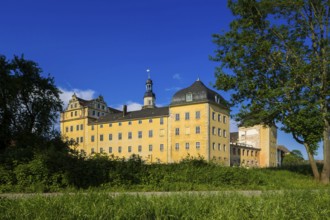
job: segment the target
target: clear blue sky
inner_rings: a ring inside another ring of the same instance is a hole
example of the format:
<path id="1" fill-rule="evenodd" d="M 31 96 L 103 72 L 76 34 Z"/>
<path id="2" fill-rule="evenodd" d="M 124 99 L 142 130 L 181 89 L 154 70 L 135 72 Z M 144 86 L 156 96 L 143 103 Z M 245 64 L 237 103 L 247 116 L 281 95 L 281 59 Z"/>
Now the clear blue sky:
<path id="1" fill-rule="evenodd" d="M 15 55 L 24 54 L 25 58 L 36 61 L 42 68 L 46 74 L 50 73 L 55 79 L 56 85 L 64 91 L 63 98 L 67 99 L 73 91 L 86 98 L 99 95 L 103 95 L 108 105 L 117 108 L 124 104 L 129 104 L 133 109 L 142 104 L 147 76 L 146 69 L 150 68 L 158 105 L 169 105 L 172 95 L 179 89 L 189 86 L 199 77 L 209 87 L 215 82 L 214 69 L 218 64 L 209 60 L 209 56 L 214 54 L 216 47 L 212 42 L 212 34 L 228 30 L 230 22 L 233 18 L 224 0 L 78 0 L 0 0 L 0 53 L 11 59 Z M 303 147 L 292 140 L 291 136 L 279 131 L 278 144 L 282 144 L 291 149 L 299 149 L 306 155 Z M 229 100 L 229 95 L 219 90 L 222 96 Z"/>

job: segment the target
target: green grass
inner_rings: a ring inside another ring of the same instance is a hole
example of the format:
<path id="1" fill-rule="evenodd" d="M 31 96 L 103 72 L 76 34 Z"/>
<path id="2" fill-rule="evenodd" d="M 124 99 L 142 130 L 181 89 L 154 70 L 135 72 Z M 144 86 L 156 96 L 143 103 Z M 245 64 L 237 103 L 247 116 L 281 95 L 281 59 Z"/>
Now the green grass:
<path id="1" fill-rule="evenodd" d="M 330 219 L 330 197 L 329 190 L 325 191 L 315 191 L 303 190 L 301 191 L 285 191 L 274 193 L 264 193 L 259 196 L 246 196 L 235 193 L 224 194 L 226 193 L 203 195 L 191 195 L 183 193 L 179 195 L 153 196 L 135 195 L 126 195 L 112 196 L 106 193 L 99 193 L 91 192 L 84 194 L 68 194 L 49 197 L 41 196 L 35 196 L 27 198 L 11 199 L 0 199 L 0 219 L 277 219 Z"/>

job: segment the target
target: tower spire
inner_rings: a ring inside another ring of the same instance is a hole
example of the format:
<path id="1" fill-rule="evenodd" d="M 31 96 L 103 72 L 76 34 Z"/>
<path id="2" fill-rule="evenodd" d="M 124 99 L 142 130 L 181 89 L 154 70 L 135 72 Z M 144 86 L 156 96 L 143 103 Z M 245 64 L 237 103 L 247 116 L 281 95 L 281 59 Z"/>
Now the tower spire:
<path id="1" fill-rule="evenodd" d="M 150 77 L 150 71 L 149 67 L 146 71 L 148 74 L 148 78 L 146 82 L 146 91 L 144 95 L 144 103 L 143 108 L 154 108 L 155 106 L 155 100 L 156 98 L 154 93 L 153 92 L 153 87 L 152 89 L 153 83 Z"/>

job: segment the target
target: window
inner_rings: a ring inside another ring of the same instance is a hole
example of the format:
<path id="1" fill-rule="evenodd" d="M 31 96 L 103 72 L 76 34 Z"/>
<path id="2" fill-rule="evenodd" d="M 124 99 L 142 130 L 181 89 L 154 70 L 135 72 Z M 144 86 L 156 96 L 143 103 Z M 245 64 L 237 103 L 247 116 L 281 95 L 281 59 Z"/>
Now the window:
<path id="1" fill-rule="evenodd" d="M 83 124 L 80 125 L 80 130 L 83 130 Z"/>
<path id="2" fill-rule="evenodd" d="M 196 119 L 200 119 L 200 111 L 196 111 L 195 113 L 195 117 Z"/>
<path id="3" fill-rule="evenodd" d="M 92 125 L 91 128 L 91 130 L 94 130 L 94 125 Z"/>
<path id="4" fill-rule="evenodd" d="M 164 124 L 164 119 L 162 118 L 160 118 L 160 123 L 161 125 Z"/>
<path id="5" fill-rule="evenodd" d="M 99 105 L 98 103 L 97 108 L 100 109 L 100 104 Z"/>
<path id="6" fill-rule="evenodd" d="M 189 112 L 186 112 L 185 115 L 185 120 L 189 120 L 190 118 L 190 116 Z"/>
<path id="7" fill-rule="evenodd" d="M 91 153 L 93 154 L 95 152 L 93 147 L 92 149 L 91 147 Z"/>
<path id="8" fill-rule="evenodd" d="M 118 140 L 121 140 L 122 138 L 122 133 L 118 133 Z"/>
<path id="9" fill-rule="evenodd" d="M 112 134 L 109 134 L 109 140 L 111 141 L 113 137 Z"/>
<path id="10" fill-rule="evenodd" d="M 175 150 L 179 150 L 179 143 L 176 143 L 175 146 Z"/>
<path id="11" fill-rule="evenodd" d="M 215 143 L 212 143 L 212 149 L 215 150 Z"/>
<path id="12" fill-rule="evenodd" d="M 152 150 L 152 145 L 149 145 L 149 152 L 153 151 Z"/>
<path id="13" fill-rule="evenodd" d="M 77 137 L 76 140 L 77 143 L 79 143 L 79 137 Z"/>
<path id="14" fill-rule="evenodd" d="M 227 121 L 227 117 L 225 116 L 223 116 L 223 123 L 226 123 Z"/>
<path id="15" fill-rule="evenodd" d="M 217 128 L 213 127 L 212 128 L 212 134 L 215 135 L 215 129 Z"/>
<path id="16" fill-rule="evenodd" d="M 196 126 L 196 134 L 200 134 L 200 126 Z"/>
<path id="17" fill-rule="evenodd" d="M 70 107 L 73 108 L 73 104 L 71 104 Z"/>
<path id="18" fill-rule="evenodd" d="M 82 144 L 83 140 L 83 137 L 80 137 L 80 141 Z"/>
<path id="19" fill-rule="evenodd" d="M 142 131 L 138 131 L 138 138 L 140 138 L 141 140 L 142 136 Z"/>
<path id="20" fill-rule="evenodd" d="M 109 147 L 109 153 L 112 153 L 112 147 Z"/>
<path id="21" fill-rule="evenodd" d="M 239 156 L 241 152 L 239 148 L 237 149 L 237 153 Z"/>
<path id="22" fill-rule="evenodd" d="M 139 119 L 138 124 L 142 124 L 142 120 L 140 120 Z"/>
<path id="23" fill-rule="evenodd" d="M 74 105 L 75 109 L 77 107 L 77 103 L 75 103 Z"/>
<path id="24" fill-rule="evenodd" d="M 186 96 L 186 100 L 187 102 L 191 102 L 193 100 L 192 93 L 187 93 Z"/>
<path id="25" fill-rule="evenodd" d="M 175 135 L 179 135 L 180 131 L 179 128 L 175 128 Z"/>
<path id="26" fill-rule="evenodd" d="M 245 153 L 245 149 L 243 149 L 242 154 L 243 157 Z"/>
<path id="27" fill-rule="evenodd" d="M 189 143 L 185 143 L 185 149 L 188 150 L 189 150 L 189 146 L 190 148 Z"/>
<path id="28" fill-rule="evenodd" d="M 100 112 L 97 112 L 97 116 L 99 117 L 100 116 Z"/>
<path id="29" fill-rule="evenodd" d="M 123 124 L 120 122 L 117 124 L 120 126 Z"/>
<path id="30" fill-rule="evenodd" d="M 132 151 L 132 147 L 130 146 L 128 146 L 128 152 L 131 152 Z"/>
<path id="31" fill-rule="evenodd" d="M 100 141 L 103 141 L 103 134 L 101 134 L 100 137 Z"/>
<path id="32" fill-rule="evenodd" d="M 77 116 L 77 111 L 75 111 L 75 116 Z"/>
<path id="33" fill-rule="evenodd" d="M 223 131 L 223 136 L 226 137 L 227 137 L 227 134 L 225 128 Z"/>
<path id="34" fill-rule="evenodd" d="M 142 146 L 140 144 L 138 147 L 138 152 L 141 152 L 142 150 Z"/>
<path id="35" fill-rule="evenodd" d="M 73 126 L 70 126 L 70 130 L 72 133 L 73 129 Z"/>
<path id="36" fill-rule="evenodd" d="M 128 132 L 128 139 L 132 139 L 132 132 Z"/>
<path id="37" fill-rule="evenodd" d="M 129 120 L 128 125 L 131 125 L 133 123 L 130 121 Z"/>
<path id="38" fill-rule="evenodd" d="M 67 126 L 66 128 L 66 132 L 70 131 L 69 130 Z"/>
<path id="39" fill-rule="evenodd" d="M 122 151 L 122 147 L 120 145 L 118 148 L 118 153 L 121 153 Z"/>
<path id="40" fill-rule="evenodd" d="M 226 144 L 224 144 L 223 146 L 223 150 L 225 153 L 226 149 Z"/>
<path id="41" fill-rule="evenodd" d="M 71 117 L 73 117 L 73 112 L 71 112 Z"/>
<path id="42" fill-rule="evenodd" d="M 76 125 L 76 130 L 79 131 L 79 125 Z"/>
<path id="43" fill-rule="evenodd" d="M 212 112 L 212 120 L 215 120 L 215 112 Z"/>
<path id="44" fill-rule="evenodd" d="M 103 124 L 102 125 L 101 123 L 100 128 L 103 128 Z"/>
<path id="45" fill-rule="evenodd" d="M 109 127 L 112 127 L 112 123 L 109 123 Z"/>
<path id="46" fill-rule="evenodd" d="M 160 150 L 161 152 L 164 151 L 164 145 L 162 144 L 160 144 Z"/>
<path id="47" fill-rule="evenodd" d="M 249 150 L 247 150 L 247 156 L 249 156 Z"/>
<path id="48" fill-rule="evenodd" d="M 219 142 L 218 147 L 218 151 L 222 150 L 221 149 L 221 144 Z"/>
<path id="49" fill-rule="evenodd" d="M 151 130 L 149 130 L 149 135 L 148 135 L 150 138 L 153 137 L 153 131 Z"/>
<path id="50" fill-rule="evenodd" d="M 149 123 L 152 123 L 154 121 L 151 119 L 149 119 Z"/>
<path id="51" fill-rule="evenodd" d="M 218 128 L 218 136 L 221 136 L 221 130 L 222 129 Z"/>
<path id="52" fill-rule="evenodd" d="M 91 138 L 91 142 L 94 142 L 94 135 L 92 135 Z"/>
<path id="53" fill-rule="evenodd" d="M 175 120 L 178 121 L 180 120 L 180 114 L 175 114 Z"/>
<path id="54" fill-rule="evenodd" d="M 196 149 L 200 149 L 200 142 L 196 142 Z"/>
<path id="55" fill-rule="evenodd" d="M 253 151 L 251 149 L 251 156 L 253 156 Z"/>
<path id="56" fill-rule="evenodd" d="M 101 147 L 100 149 L 100 153 L 103 153 L 103 148 Z"/>
<path id="57" fill-rule="evenodd" d="M 92 113 L 93 116 L 97 115 L 96 114 L 95 110 L 93 110 Z"/>

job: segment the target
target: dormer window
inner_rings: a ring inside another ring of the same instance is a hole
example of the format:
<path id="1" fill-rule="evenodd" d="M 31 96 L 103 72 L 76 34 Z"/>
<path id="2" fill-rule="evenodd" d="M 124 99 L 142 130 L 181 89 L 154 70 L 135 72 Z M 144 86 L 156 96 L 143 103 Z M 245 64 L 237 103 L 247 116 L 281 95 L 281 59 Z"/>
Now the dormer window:
<path id="1" fill-rule="evenodd" d="M 186 96 L 186 102 L 191 102 L 193 100 L 192 95 L 192 93 L 187 93 Z"/>
<path id="2" fill-rule="evenodd" d="M 220 97 L 217 95 L 215 95 L 215 102 L 219 104 L 220 104 Z"/>

